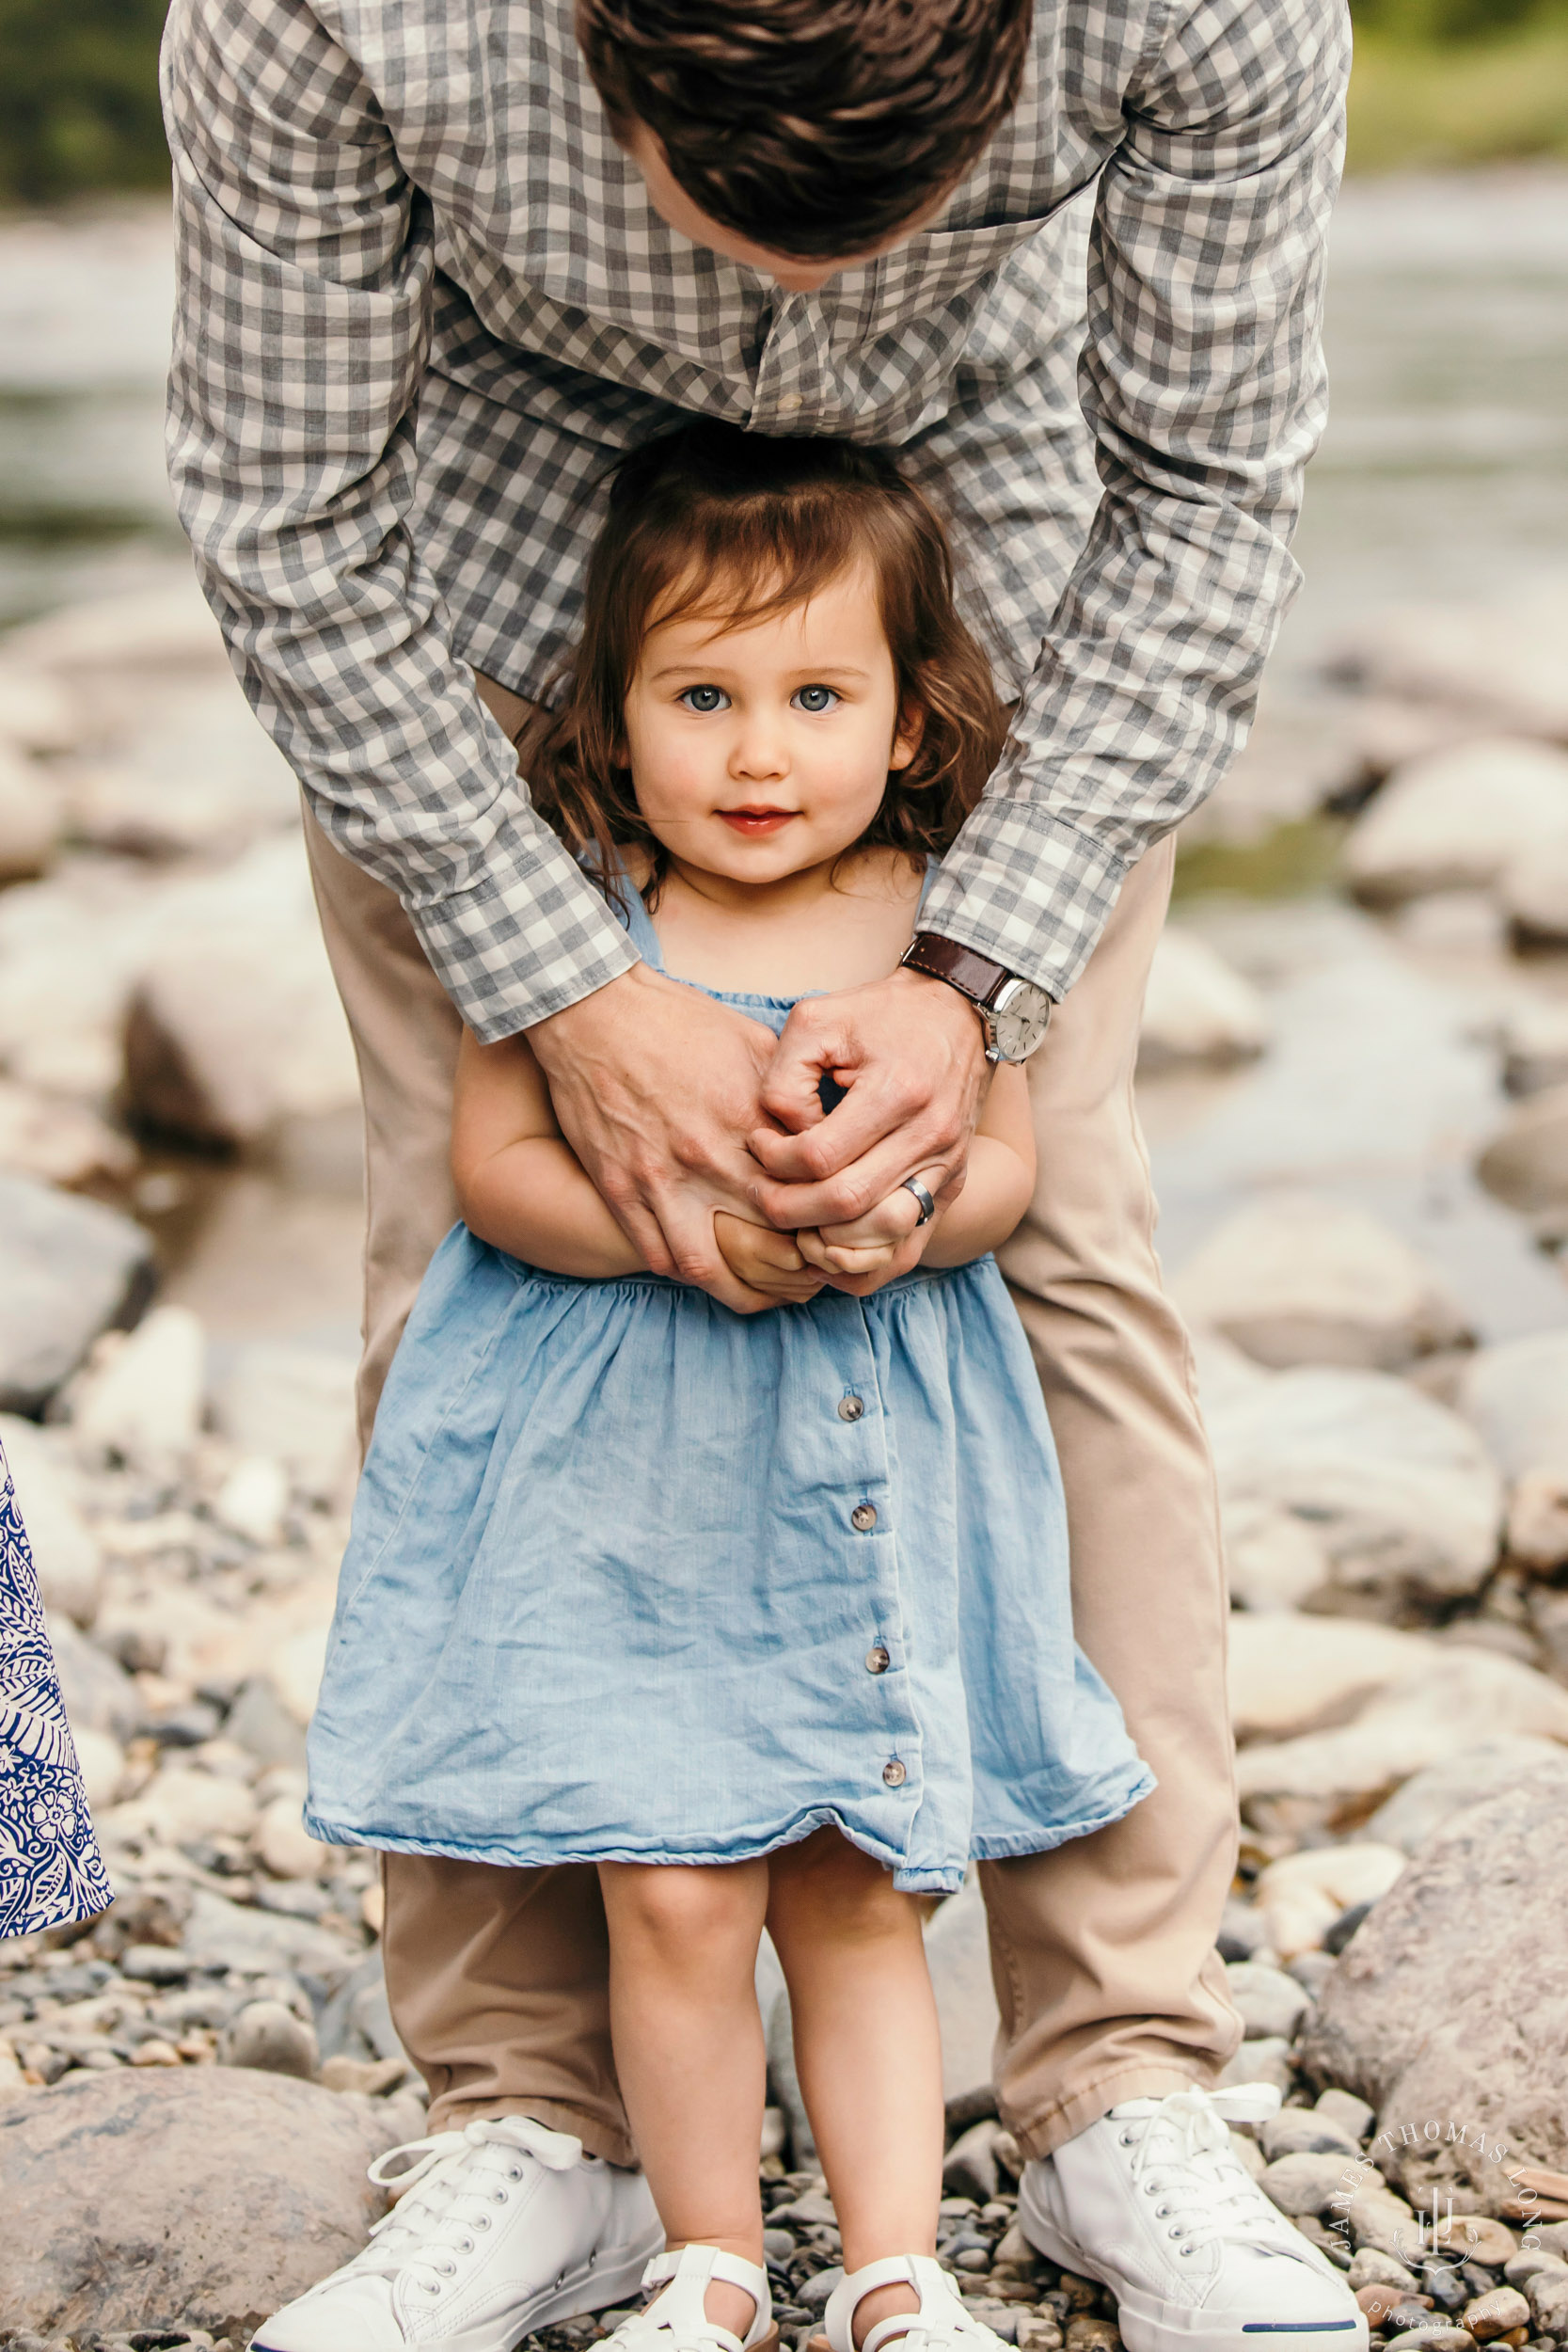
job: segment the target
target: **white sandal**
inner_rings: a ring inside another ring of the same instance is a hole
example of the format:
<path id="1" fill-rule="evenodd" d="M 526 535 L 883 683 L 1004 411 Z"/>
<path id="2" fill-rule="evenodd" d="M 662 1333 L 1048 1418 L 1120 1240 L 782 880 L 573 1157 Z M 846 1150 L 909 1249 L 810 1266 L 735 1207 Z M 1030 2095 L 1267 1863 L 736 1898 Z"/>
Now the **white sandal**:
<path id="1" fill-rule="evenodd" d="M 643 2289 L 665 2289 L 650 2304 L 623 2322 L 598 2352 L 620 2346 L 622 2352 L 776 2352 L 780 2334 L 772 2320 L 770 2292 L 766 2270 L 736 2256 L 709 2246 L 691 2244 L 653 2257 L 642 2275 Z M 753 2297 L 756 2309 L 744 2339 L 707 2317 L 704 2300 L 707 2286 L 714 2280 L 736 2286 Z"/>
<path id="2" fill-rule="evenodd" d="M 871 2328 L 858 2352 L 878 2352 L 894 2338 L 905 2337 L 912 2352 L 1007 2352 L 1002 2339 L 970 2312 L 952 2276 L 931 2255 L 886 2257 L 846 2276 L 827 2302 L 824 2317 L 825 2335 L 813 2338 L 808 2352 L 857 2352 L 853 2337 L 853 2316 L 862 2299 L 879 2288 L 898 2282 L 912 2285 L 921 2298 L 918 2312 L 895 2313 Z"/>

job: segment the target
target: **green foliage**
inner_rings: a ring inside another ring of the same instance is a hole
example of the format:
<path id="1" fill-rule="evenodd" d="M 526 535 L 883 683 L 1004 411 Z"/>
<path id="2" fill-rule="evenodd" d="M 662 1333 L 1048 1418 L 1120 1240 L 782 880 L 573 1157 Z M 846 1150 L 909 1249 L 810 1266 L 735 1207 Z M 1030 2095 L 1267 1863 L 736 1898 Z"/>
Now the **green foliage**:
<path id="1" fill-rule="evenodd" d="M 1389 43 L 1416 49 L 1482 41 L 1524 29 L 1568 28 L 1568 0 L 1350 0 L 1354 27 Z"/>
<path id="2" fill-rule="evenodd" d="M 158 106 L 157 53 L 166 0 L 0 0 L 0 201 L 42 204 L 93 190 L 156 187 L 166 181 L 168 167 Z"/>
<path id="3" fill-rule="evenodd" d="M 1543 157 L 1568 159 L 1568 25 L 1537 22 L 1513 33 L 1460 43 L 1418 43 L 1370 31 L 1358 36 L 1349 104 L 1349 169 L 1357 173 L 1416 168 L 1439 168 Z"/>

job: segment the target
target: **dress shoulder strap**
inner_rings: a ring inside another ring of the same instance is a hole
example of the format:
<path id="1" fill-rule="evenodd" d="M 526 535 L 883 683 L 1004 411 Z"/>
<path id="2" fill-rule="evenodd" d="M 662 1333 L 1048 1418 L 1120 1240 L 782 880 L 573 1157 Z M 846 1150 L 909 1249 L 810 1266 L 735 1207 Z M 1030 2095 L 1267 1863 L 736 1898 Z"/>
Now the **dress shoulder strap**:
<path id="1" fill-rule="evenodd" d="M 631 944 L 644 962 L 655 970 L 663 971 L 662 956 L 657 932 L 642 898 L 623 866 L 617 876 L 621 902 L 607 893 L 611 911 L 626 930 Z M 580 861 L 597 887 L 602 887 L 597 863 L 585 856 Z"/>

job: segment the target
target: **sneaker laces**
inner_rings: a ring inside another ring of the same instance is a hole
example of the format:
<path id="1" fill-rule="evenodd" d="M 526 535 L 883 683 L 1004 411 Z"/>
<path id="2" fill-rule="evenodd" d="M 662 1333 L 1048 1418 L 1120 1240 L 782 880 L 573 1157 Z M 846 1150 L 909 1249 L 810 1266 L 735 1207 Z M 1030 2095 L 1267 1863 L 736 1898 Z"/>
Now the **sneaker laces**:
<path id="1" fill-rule="evenodd" d="M 524 2116 L 472 2121 L 460 2131 L 440 2132 L 388 2150 L 369 2166 L 367 2176 L 375 2186 L 401 2192 L 397 2204 L 372 2228 L 369 2244 L 343 2267 L 348 2272 L 390 2278 L 408 2270 L 424 2293 L 436 2296 L 458 2270 L 458 2257 L 476 2251 L 479 2238 L 492 2227 L 497 2214 L 527 2178 L 531 2160 L 557 2172 L 572 2169 L 583 2157 L 578 2138 L 549 2130 Z M 388 2170 L 401 2157 L 416 2159 L 402 2169 Z"/>
<path id="2" fill-rule="evenodd" d="M 1227 2126 L 1230 2122 L 1261 2122 L 1277 2111 L 1281 2096 L 1272 2085 L 1254 2084 L 1211 2092 L 1194 2089 L 1171 2093 L 1158 2101 L 1131 2101 L 1110 2110 L 1122 2148 L 1131 2150 L 1130 2171 L 1133 2184 L 1148 2195 L 1164 2198 L 1154 2212 L 1182 2258 L 1222 2241 L 1307 2259 L 1307 2246 L 1262 2193 L 1230 2147 Z"/>

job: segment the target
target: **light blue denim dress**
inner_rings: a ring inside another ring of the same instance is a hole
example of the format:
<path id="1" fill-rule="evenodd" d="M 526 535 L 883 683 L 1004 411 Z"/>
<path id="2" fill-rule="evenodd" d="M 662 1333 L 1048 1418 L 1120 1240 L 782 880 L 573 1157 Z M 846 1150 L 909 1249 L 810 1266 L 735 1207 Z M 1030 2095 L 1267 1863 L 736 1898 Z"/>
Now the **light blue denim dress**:
<path id="1" fill-rule="evenodd" d="M 912 1893 L 956 1890 L 969 1861 L 1044 1851 L 1119 1819 L 1153 1787 L 1111 1692 L 1072 1640 L 1065 1510 L 1054 1450 L 1029 1350 L 994 1260 L 907 1276 L 863 1300 L 833 1293 L 747 1318 L 663 1278 L 580 1280 L 530 1268 L 454 1227 L 435 1256 L 390 1373 L 357 1499 L 310 1744 L 307 1826 L 318 1839 L 523 1867 L 572 1862 L 723 1863 L 761 1855 L 832 1822 Z M 779 1033 L 795 1000 L 705 991 Z M 643 959 L 662 970 L 654 926 L 634 896 L 627 925 Z"/>

